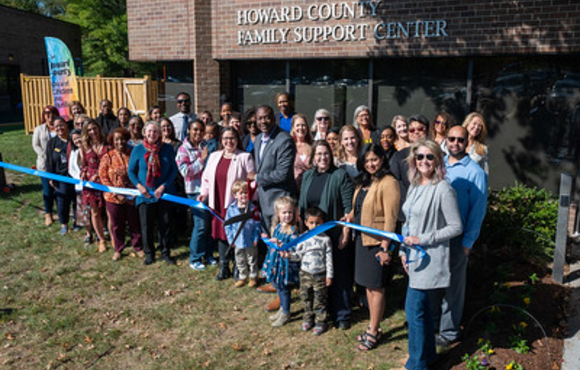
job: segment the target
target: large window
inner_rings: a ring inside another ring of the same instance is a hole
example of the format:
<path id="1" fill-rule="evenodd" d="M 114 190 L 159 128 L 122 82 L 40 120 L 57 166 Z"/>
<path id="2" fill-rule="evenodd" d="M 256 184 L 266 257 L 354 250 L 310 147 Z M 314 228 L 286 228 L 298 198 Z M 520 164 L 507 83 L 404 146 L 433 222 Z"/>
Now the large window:
<path id="1" fill-rule="evenodd" d="M 494 188 L 512 185 L 516 180 L 527 184 L 541 186 L 557 192 L 559 173 L 563 171 L 574 172 L 579 158 L 580 136 L 580 55 L 566 56 L 492 57 L 457 58 L 389 58 L 370 60 L 308 60 L 243 62 L 235 63 L 237 80 L 237 104 L 244 108 L 258 104 L 269 104 L 275 107 L 274 97 L 277 92 L 286 90 L 288 85 L 295 98 L 296 111 L 306 114 L 310 122 L 317 108 L 326 108 L 332 113 L 337 126 L 352 122 L 354 109 L 359 105 L 370 103 L 376 125 L 380 128 L 390 124 L 394 115 L 424 114 L 431 121 L 439 110 L 449 112 L 459 124 L 470 111 L 477 111 L 483 114 L 488 128 L 487 142 L 490 159 L 490 185 Z"/>
<path id="2" fill-rule="evenodd" d="M 257 106 L 266 104 L 271 106 L 276 110 L 275 94 L 286 90 L 286 80 L 285 63 L 281 61 L 273 61 L 269 62 L 257 61 L 235 63 L 233 70 L 233 74 L 236 78 L 237 94 L 236 105 L 241 112 L 253 106 Z"/>
<path id="3" fill-rule="evenodd" d="M 314 61 L 292 62 L 290 74 L 291 78 L 291 91 L 295 97 L 296 110 L 306 115 L 309 121 L 312 120 L 317 109 L 324 108 L 333 113 L 333 121 L 335 126 L 341 126 L 348 123 L 352 123 L 354 111 L 359 105 L 369 105 L 368 86 L 369 64 L 368 60 L 316 60 Z"/>
<path id="4" fill-rule="evenodd" d="M 378 60 L 374 62 L 374 70 L 375 114 L 377 118 L 377 126 L 382 127 L 391 124 L 392 118 L 396 115 L 408 116 L 414 114 L 423 114 L 431 121 L 438 111 L 444 110 L 454 116 L 456 120 L 462 120 L 467 110 L 466 99 L 466 90 L 468 74 L 468 63 L 466 59 L 460 58 L 437 59 L 396 59 Z"/>

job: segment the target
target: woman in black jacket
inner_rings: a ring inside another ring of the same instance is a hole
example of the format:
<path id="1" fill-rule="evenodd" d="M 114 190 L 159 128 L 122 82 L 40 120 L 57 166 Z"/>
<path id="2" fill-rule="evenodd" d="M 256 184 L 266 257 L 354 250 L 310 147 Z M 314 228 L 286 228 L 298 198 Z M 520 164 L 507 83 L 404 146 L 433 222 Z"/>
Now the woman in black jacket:
<path id="1" fill-rule="evenodd" d="M 46 152 L 46 170 L 51 173 L 69 177 L 68 170 L 68 151 L 70 150 L 69 135 L 69 130 L 66 121 L 61 117 L 57 117 L 54 121 L 55 130 L 57 135 L 48 141 Z M 60 234 L 65 236 L 68 232 L 68 226 L 71 203 L 75 195 L 74 185 L 49 179 L 50 186 L 54 188 L 56 193 L 58 218 L 61 224 Z"/>

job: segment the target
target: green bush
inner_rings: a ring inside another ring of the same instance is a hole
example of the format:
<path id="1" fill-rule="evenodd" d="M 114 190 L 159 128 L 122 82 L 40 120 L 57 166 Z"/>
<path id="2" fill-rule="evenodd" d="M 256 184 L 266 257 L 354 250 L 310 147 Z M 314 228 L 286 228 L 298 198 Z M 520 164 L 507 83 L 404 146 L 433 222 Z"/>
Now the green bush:
<path id="1" fill-rule="evenodd" d="M 556 230 L 558 207 L 557 199 L 554 194 L 546 190 L 529 187 L 522 184 L 516 183 L 514 187 L 505 188 L 499 191 L 490 192 L 487 211 L 481 235 L 481 241 L 487 244 L 490 249 L 515 257 L 520 257 L 534 264 L 543 265 L 553 258 L 555 234 Z"/>

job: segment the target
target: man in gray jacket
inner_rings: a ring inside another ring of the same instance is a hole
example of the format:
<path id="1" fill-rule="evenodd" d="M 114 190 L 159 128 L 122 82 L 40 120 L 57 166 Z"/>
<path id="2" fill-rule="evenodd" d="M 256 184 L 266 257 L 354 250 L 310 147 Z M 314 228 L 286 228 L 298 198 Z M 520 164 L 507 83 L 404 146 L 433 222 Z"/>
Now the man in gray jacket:
<path id="1" fill-rule="evenodd" d="M 258 194 L 262 217 L 262 224 L 265 232 L 269 235 L 274 212 L 273 205 L 275 200 L 282 196 L 296 197 L 297 191 L 293 168 L 296 154 L 296 146 L 292 137 L 277 125 L 273 109 L 268 106 L 259 106 L 256 111 L 256 121 L 261 132 L 255 139 L 254 155 L 257 165 L 256 181 L 258 188 Z"/>

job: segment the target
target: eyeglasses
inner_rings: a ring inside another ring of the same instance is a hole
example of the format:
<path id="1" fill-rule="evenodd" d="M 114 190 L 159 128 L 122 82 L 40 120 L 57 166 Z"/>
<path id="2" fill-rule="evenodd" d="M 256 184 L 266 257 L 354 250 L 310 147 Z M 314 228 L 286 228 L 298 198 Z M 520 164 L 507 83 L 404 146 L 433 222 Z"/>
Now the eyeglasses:
<path id="1" fill-rule="evenodd" d="M 447 137 L 447 141 L 451 142 L 449 143 L 454 143 L 456 141 L 461 144 L 465 142 L 465 138 L 463 137 L 453 137 L 449 136 L 451 137 Z"/>
<path id="2" fill-rule="evenodd" d="M 435 158 L 436 157 L 432 154 L 416 154 L 415 156 L 416 160 L 421 161 L 426 158 L 429 161 L 433 161 Z"/>
<path id="3" fill-rule="evenodd" d="M 190 101 L 190 99 L 181 99 L 176 101 L 178 102 L 176 103 L 180 104 L 189 103 Z"/>
<path id="4" fill-rule="evenodd" d="M 330 117 L 316 117 L 316 120 L 319 121 L 325 120 L 328 121 L 330 120 Z"/>
<path id="5" fill-rule="evenodd" d="M 420 126 L 415 128 L 411 128 L 407 131 L 412 134 L 416 132 L 416 131 L 419 132 L 423 132 L 427 129 L 426 128 L 425 126 Z"/>

